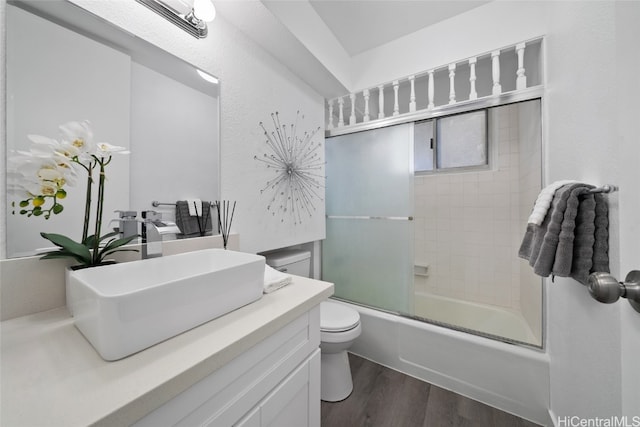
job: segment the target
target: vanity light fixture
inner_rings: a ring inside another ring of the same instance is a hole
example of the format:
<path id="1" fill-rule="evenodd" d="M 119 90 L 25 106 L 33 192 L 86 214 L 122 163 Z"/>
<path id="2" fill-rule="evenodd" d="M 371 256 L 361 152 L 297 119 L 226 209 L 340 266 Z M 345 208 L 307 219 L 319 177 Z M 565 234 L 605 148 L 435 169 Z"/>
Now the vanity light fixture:
<path id="1" fill-rule="evenodd" d="M 166 19 L 184 30 L 196 38 L 203 38 L 207 36 L 208 30 L 206 23 L 214 20 L 216 13 L 215 8 L 211 0 L 194 0 L 192 6 L 186 4 L 184 0 L 135 0 L 162 16 Z M 179 6 L 186 6 L 186 10 L 180 11 L 185 8 Z"/>
<path id="2" fill-rule="evenodd" d="M 219 82 L 219 80 L 215 77 L 199 69 L 196 69 L 197 72 L 200 77 L 206 81 L 214 84 L 218 84 Z"/>

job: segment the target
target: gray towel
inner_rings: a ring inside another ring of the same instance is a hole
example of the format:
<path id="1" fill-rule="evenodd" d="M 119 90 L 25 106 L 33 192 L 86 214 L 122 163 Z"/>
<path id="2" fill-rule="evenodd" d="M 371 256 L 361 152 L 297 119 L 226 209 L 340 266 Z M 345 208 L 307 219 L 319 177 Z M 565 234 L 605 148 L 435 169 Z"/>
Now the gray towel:
<path id="1" fill-rule="evenodd" d="M 588 239 L 584 238 L 588 233 L 589 222 L 593 226 L 593 220 L 595 216 L 595 203 L 592 195 L 587 193 L 588 189 L 593 186 L 577 186 L 572 189 L 567 202 L 567 206 L 561 226 L 558 245 L 552 270 L 553 275 L 564 277 L 569 277 L 572 271 L 572 267 L 576 267 L 576 253 L 583 253 L 587 250 L 592 251 L 592 244 L 588 245 Z M 591 253 L 578 257 L 582 263 L 588 258 L 591 263 Z M 574 241 L 577 236 L 583 236 L 583 240 L 577 241 L 574 248 Z M 588 265 L 587 271 L 592 266 Z M 593 236 L 593 229 L 590 235 Z M 581 266 L 580 270 L 584 270 Z"/>
<path id="2" fill-rule="evenodd" d="M 212 213 L 210 209 L 210 203 L 202 200 L 202 210 L 203 216 L 191 216 L 189 213 L 189 209 L 187 201 L 176 201 L 176 223 L 182 232 L 182 234 L 178 236 L 182 238 L 198 237 L 204 235 L 200 231 L 200 227 L 204 226 L 203 231 L 205 234 L 212 231 Z M 206 217 L 206 225 L 204 223 Z"/>
<path id="3" fill-rule="evenodd" d="M 573 250 L 573 263 L 570 270 L 571 276 L 585 285 L 593 264 L 593 250 L 595 239 L 595 199 L 591 193 L 582 197 L 578 214 L 576 218 L 575 239 L 575 244 Z"/>
<path id="4" fill-rule="evenodd" d="M 607 197 L 602 194 L 594 194 L 596 204 L 595 209 L 595 238 L 593 256 L 593 263 L 592 272 L 596 271 L 603 272 L 610 272 L 609 267 L 609 261 L 608 252 L 609 248 L 608 244 L 609 236 L 608 228 L 609 224 L 608 211 L 608 204 Z"/>
<path id="5" fill-rule="evenodd" d="M 596 194 L 583 197 L 580 207 L 580 211 L 576 220 L 576 225 L 574 255 L 574 262 L 571 271 L 571 277 L 583 284 L 587 286 L 587 281 L 589 274 L 596 271 L 605 272 L 609 272 L 608 245 L 608 206 L 606 198 L 601 194 Z"/>
<path id="6" fill-rule="evenodd" d="M 556 191 L 550 208 L 541 226 L 529 223 L 519 251 L 520 257 L 528 260 L 536 274 L 546 278 L 550 275 L 573 278 L 581 283 L 586 284 L 588 275 L 594 271 L 609 271 L 608 248 L 608 212 L 607 199 L 601 194 L 588 194 L 588 190 L 594 186 L 579 183 L 565 185 Z"/>
<path id="7" fill-rule="evenodd" d="M 535 274 L 544 277 L 548 277 L 552 272 L 564 217 L 567 206 L 567 202 L 573 189 L 582 184 L 568 184 L 558 189 L 555 194 L 550 208 L 542 224 L 539 227 L 533 226 L 533 237 L 527 240 L 531 242 L 530 247 L 525 247 L 521 246 L 519 253 L 522 257 L 529 260 L 529 264 L 533 267 Z"/>

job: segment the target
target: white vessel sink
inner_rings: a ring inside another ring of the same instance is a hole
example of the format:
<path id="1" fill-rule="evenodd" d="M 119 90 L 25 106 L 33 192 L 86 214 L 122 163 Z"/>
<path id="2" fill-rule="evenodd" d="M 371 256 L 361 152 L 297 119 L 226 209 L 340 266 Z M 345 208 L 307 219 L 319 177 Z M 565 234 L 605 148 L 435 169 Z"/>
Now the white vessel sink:
<path id="1" fill-rule="evenodd" d="M 263 293 L 264 271 L 264 257 L 251 254 L 220 249 L 209 249 L 144 260 L 72 271 L 67 278 L 67 301 L 74 316 L 75 325 L 105 360 L 117 360 L 139 351 L 261 298 Z"/>

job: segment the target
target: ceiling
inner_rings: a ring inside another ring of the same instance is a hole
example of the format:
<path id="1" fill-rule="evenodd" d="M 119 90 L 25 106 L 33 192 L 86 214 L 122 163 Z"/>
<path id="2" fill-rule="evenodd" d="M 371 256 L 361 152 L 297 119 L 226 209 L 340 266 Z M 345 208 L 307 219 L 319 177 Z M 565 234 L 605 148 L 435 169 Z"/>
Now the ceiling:
<path id="1" fill-rule="evenodd" d="M 349 55 L 353 56 L 454 16 L 480 6 L 489 2 L 488 0 L 309 0 L 310 4 L 315 11 L 341 44 Z"/>
<path id="2" fill-rule="evenodd" d="M 214 0 L 215 7 L 223 18 L 232 24 L 328 100 L 359 89 L 354 86 L 352 59 L 359 54 L 368 51 L 402 37 L 487 4 L 492 0 Z"/>

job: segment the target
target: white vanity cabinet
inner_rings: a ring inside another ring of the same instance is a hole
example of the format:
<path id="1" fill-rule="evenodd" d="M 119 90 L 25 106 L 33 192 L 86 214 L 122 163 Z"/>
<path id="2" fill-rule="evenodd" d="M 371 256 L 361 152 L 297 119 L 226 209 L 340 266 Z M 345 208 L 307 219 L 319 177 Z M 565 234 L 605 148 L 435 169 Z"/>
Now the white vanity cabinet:
<path id="1" fill-rule="evenodd" d="M 320 384 L 320 352 L 318 348 L 310 357 L 291 374 L 254 408 L 234 426 L 239 427 L 264 427 L 271 426 L 275 427 L 284 426 L 320 426 L 320 400 L 319 387 L 315 386 Z"/>
<path id="2" fill-rule="evenodd" d="M 315 306 L 268 337 L 248 349 L 230 362 L 216 370 L 134 424 L 136 426 L 209 426 L 213 427 L 234 426 L 251 427 L 264 426 L 293 427 L 320 427 L 320 341 L 319 306 Z"/>
<path id="3" fill-rule="evenodd" d="M 0 362 L 1 366 L 0 422 L 1 426 L 166 426 L 263 426 L 286 427 L 320 426 L 320 304 L 334 292 L 331 283 L 295 276 L 293 283 L 254 302 L 130 356 L 113 362 L 104 361 L 76 327 L 65 306 L 0 322 Z"/>

